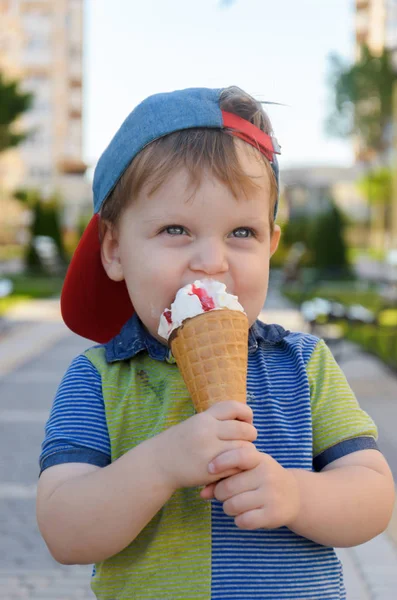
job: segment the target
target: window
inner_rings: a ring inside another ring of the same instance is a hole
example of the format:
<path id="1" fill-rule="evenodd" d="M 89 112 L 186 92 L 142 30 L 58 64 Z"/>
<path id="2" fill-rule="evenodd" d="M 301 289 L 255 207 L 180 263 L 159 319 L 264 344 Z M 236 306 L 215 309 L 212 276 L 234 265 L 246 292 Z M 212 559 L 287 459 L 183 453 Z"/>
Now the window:
<path id="1" fill-rule="evenodd" d="M 32 37 L 27 41 L 26 45 L 26 49 L 31 52 L 46 50 L 47 50 L 49 46 L 48 41 L 47 39 L 44 39 L 40 37 Z"/>

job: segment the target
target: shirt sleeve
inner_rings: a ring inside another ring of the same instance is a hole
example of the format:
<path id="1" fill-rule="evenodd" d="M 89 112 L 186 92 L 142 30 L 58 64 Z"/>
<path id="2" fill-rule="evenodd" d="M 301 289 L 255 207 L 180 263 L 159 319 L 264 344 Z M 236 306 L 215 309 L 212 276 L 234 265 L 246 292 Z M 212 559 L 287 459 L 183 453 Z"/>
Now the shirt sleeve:
<path id="1" fill-rule="evenodd" d="M 103 467 L 111 462 L 110 440 L 108 432 L 103 398 L 101 377 L 98 371 L 84 355 L 80 355 L 72 361 L 59 386 L 53 404 L 45 429 L 45 436 L 40 457 L 40 472 L 51 466 L 69 462 L 81 462 Z"/>
<path id="2" fill-rule="evenodd" d="M 310 385 L 313 439 L 313 462 L 315 470 L 320 470 L 333 461 L 355 451 L 371 448 L 377 449 L 376 441 L 378 436 L 377 427 L 371 418 L 360 406 L 342 371 L 324 341 L 320 340 L 317 344 L 307 364 L 307 371 Z"/>

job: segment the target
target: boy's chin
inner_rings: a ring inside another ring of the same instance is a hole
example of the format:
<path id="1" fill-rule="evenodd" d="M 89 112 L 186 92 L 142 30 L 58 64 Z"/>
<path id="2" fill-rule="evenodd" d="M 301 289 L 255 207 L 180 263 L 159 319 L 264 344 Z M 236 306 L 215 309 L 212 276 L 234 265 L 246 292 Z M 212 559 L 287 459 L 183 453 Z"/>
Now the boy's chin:
<path id="1" fill-rule="evenodd" d="M 168 346 L 168 344 L 167 340 L 162 337 L 158 334 L 156 330 L 155 330 L 151 327 L 147 325 L 141 320 L 141 322 L 144 327 L 149 334 L 162 344 L 166 346 Z"/>
<path id="2" fill-rule="evenodd" d="M 168 343 L 166 339 L 163 338 L 156 333 L 150 332 L 152 336 L 153 337 L 163 345 L 168 347 Z"/>

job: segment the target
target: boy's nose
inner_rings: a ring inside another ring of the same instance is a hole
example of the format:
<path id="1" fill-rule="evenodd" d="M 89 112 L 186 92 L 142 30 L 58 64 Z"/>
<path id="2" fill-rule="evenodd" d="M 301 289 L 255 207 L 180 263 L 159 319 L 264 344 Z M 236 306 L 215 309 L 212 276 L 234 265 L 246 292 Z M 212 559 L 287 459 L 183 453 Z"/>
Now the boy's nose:
<path id="1" fill-rule="evenodd" d="M 219 241 L 206 239 L 197 247 L 195 249 L 190 262 L 190 269 L 196 273 L 201 273 L 205 275 L 214 276 L 220 273 L 225 273 L 228 269 L 228 262 L 224 245 Z"/>

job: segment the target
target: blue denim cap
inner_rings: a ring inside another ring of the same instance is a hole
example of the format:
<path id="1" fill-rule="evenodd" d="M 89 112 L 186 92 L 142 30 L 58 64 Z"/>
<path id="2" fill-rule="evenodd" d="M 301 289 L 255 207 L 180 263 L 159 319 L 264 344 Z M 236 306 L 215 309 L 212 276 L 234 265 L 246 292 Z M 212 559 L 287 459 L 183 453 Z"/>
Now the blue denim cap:
<path id="1" fill-rule="evenodd" d="M 211 128 L 222 129 L 228 126 L 224 122 L 224 113 L 220 107 L 220 95 L 223 89 L 191 88 L 167 93 L 152 95 L 139 104 L 127 117 L 101 156 L 96 166 L 93 183 L 94 205 L 94 213 L 98 213 L 103 203 L 107 198 L 133 159 L 142 149 L 153 141 L 176 131 L 193 128 Z M 270 139 L 274 150 L 270 161 L 276 180 L 278 190 L 279 188 L 279 170 L 276 153 L 280 153 L 280 149 L 275 138 L 262 133 Z M 245 120 L 246 125 L 256 130 L 259 134 L 260 130 Z M 278 205 L 278 196 L 273 211 L 276 218 Z"/>

